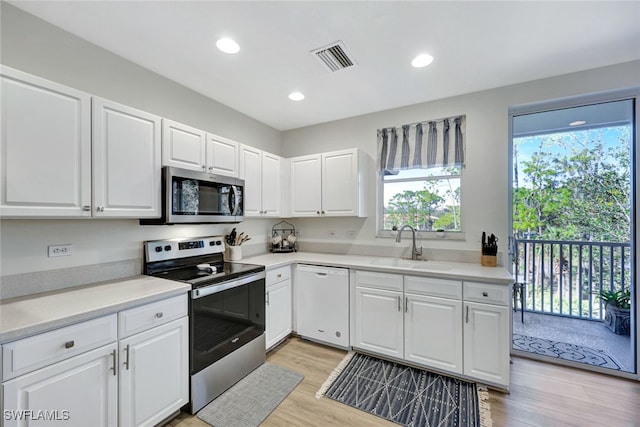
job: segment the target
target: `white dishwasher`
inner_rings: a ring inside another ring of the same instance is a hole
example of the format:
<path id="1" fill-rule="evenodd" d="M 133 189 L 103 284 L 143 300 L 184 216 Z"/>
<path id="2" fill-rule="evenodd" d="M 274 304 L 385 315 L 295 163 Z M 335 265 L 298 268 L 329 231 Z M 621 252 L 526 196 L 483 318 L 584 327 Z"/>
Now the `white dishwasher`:
<path id="1" fill-rule="evenodd" d="M 345 348 L 349 347 L 349 269 L 310 265 L 298 264 L 295 283 L 296 295 L 296 313 L 297 333 L 305 338 L 330 344 Z"/>

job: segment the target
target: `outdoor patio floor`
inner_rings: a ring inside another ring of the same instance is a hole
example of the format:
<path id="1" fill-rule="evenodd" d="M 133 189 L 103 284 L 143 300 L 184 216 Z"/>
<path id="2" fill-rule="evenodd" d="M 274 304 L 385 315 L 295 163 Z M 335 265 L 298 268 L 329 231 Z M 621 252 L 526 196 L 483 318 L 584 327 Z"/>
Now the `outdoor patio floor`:
<path id="1" fill-rule="evenodd" d="M 524 314 L 524 323 L 521 323 L 521 314 L 519 311 L 513 315 L 513 333 L 523 335 L 589 347 L 606 351 L 625 367 L 625 371 L 634 373 L 634 356 L 631 338 L 627 336 L 616 335 L 601 322 L 526 312 Z"/>

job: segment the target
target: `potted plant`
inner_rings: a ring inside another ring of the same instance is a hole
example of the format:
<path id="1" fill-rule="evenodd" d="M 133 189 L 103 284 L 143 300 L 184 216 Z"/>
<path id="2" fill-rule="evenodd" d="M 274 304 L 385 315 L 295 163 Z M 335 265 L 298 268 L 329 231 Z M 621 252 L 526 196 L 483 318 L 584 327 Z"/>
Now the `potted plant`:
<path id="1" fill-rule="evenodd" d="M 599 298 L 605 303 L 605 317 L 604 321 L 606 326 L 615 333 L 621 335 L 630 335 L 630 302 L 631 298 L 630 294 L 630 290 L 619 290 L 615 291 L 611 290 L 600 290 L 598 293 Z"/>

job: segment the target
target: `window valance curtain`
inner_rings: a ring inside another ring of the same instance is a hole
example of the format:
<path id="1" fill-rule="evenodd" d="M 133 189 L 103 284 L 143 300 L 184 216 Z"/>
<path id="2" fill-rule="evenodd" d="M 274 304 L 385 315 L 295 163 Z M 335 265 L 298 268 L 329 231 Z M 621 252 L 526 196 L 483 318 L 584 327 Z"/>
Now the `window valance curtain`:
<path id="1" fill-rule="evenodd" d="M 414 123 L 395 127 L 378 129 L 377 133 L 378 143 L 378 166 L 380 171 L 391 171 L 403 169 L 455 166 L 464 166 L 465 115 L 450 118 Z"/>

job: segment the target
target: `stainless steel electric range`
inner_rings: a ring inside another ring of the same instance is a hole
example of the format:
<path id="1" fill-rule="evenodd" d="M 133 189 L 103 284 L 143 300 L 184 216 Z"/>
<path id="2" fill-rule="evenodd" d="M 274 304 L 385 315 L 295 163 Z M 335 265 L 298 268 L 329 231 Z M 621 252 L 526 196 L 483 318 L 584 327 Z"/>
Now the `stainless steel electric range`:
<path id="1" fill-rule="evenodd" d="M 223 261 L 224 241 L 222 236 L 204 237 L 149 241 L 144 243 L 145 257 L 144 274 L 191 284 L 189 303 L 190 361 L 190 412 L 194 414 L 223 392 L 265 361 L 265 266 Z"/>

